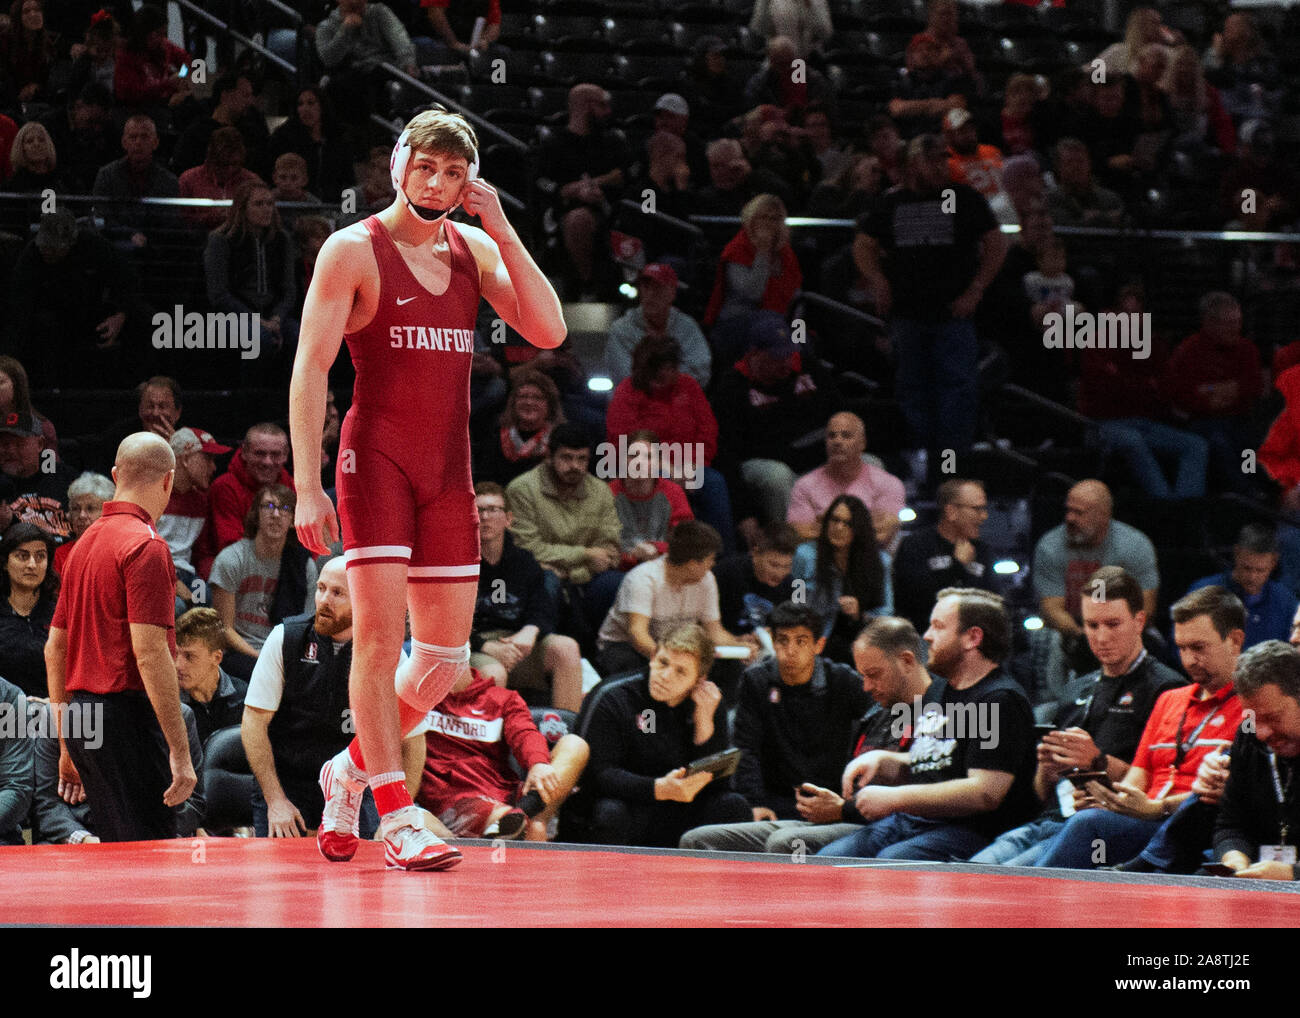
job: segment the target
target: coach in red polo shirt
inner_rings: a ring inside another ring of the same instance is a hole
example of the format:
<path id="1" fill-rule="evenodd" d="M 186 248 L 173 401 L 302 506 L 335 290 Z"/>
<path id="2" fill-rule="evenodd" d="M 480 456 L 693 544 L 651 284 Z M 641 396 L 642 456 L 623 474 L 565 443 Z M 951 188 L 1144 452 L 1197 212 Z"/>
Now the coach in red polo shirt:
<path id="1" fill-rule="evenodd" d="M 72 705 L 63 729 L 60 756 L 60 792 L 69 802 L 90 799 L 95 830 L 104 842 L 176 837 L 174 806 L 188 799 L 197 784 L 181 712 L 175 664 L 174 617 L 175 574 L 168 545 L 154 529 L 170 498 L 176 461 L 168 442 L 145 431 L 129 436 L 119 446 L 113 472 L 115 499 L 104 504 L 102 516 L 87 529 L 69 555 L 45 652 L 51 702 Z"/>

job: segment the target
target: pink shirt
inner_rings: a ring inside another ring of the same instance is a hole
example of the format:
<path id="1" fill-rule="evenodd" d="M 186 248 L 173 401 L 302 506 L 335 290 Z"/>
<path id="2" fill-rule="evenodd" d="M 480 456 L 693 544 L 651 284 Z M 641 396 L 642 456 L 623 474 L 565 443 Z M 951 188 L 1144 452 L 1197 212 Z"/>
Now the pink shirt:
<path id="1" fill-rule="evenodd" d="M 791 524 L 806 524 L 815 522 L 827 509 L 832 501 L 840 495 L 853 495 L 861 499 L 870 511 L 896 514 L 904 507 L 905 499 L 904 485 L 899 479 L 881 468 L 864 461 L 862 471 L 848 487 L 843 487 L 832 478 L 825 465 L 799 478 L 793 487 L 787 513 L 787 522 Z"/>

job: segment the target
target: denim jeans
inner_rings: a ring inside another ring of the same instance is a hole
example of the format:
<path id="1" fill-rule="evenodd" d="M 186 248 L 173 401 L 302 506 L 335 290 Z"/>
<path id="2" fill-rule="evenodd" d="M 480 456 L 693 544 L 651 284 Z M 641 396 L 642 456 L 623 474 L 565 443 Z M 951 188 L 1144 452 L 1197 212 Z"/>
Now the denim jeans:
<path id="1" fill-rule="evenodd" d="M 1099 433 L 1103 442 L 1123 458 L 1146 494 L 1157 499 L 1199 498 L 1205 496 L 1209 446 L 1206 439 L 1196 434 L 1143 418 L 1125 418 L 1099 422 Z M 1157 454 L 1175 462 L 1175 480 L 1171 488 L 1157 458 Z"/>
<path id="2" fill-rule="evenodd" d="M 936 463 L 943 450 L 952 449 L 959 453 L 969 449 L 976 435 L 978 423 L 978 339 L 971 319 L 956 319 L 935 323 L 895 317 L 892 328 L 892 339 L 897 358 L 896 393 L 904 417 L 918 446 L 929 450 L 932 463 Z"/>
<path id="3" fill-rule="evenodd" d="M 935 861 L 966 860 L 988 844 L 988 838 L 967 827 L 938 820 L 933 820 L 906 814 L 893 814 L 833 842 L 818 852 L 817 856 Z"/>
<path id="4" fill-rule="evenodd" d="M 702 472 L 700 488 L 686 488 L 686 494 L 692 510 L 700 521 L 708 524 L 718 531 L 722 539 L 724 556 L 734 553 L 736 549 L 735 530 L 729 494 L 725 479 L 718 471 L 710 467 L 705 467 Z"/>
<path id="5" fill-rule="evenodd" d="M 994 842 L 971 858 L 969 862 L 996 865 L 1032 866 L 1045 851 L 1053 836 L 1063 829 L 1066 822 L 1055 817 L 1043 817 L 1001 835 Z"/>
<path id="6" fill-rule="evenodd" d="M 1138 819 L 1099 808 L 1081 810 L 1070 818 L 1063 829 L 1051 841 L 1046 852 L 1035 861 L 1034 866 L 1079 869 L 1093 869 L 1099 866 L 1121 864 L 1139 854 L 1160 827 L 1160 821 Z"/>

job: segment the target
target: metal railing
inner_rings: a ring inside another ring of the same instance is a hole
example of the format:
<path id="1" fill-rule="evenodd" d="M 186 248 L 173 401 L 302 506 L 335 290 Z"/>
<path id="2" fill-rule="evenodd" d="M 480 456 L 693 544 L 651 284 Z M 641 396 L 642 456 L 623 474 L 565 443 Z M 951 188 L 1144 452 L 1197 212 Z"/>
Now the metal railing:
<path id="1" fill-rule="evenodd" d="M 292 76 L 295 85 L 301 84 L 298 67 L 274 53 L 262 44 L 242 34 L 220 19 L 188 0 L 168 0 L 168 3 L 173 4 L 185 15 L 200 22 L 217 31 L 222 36 L 254 52 L 281 70 Z"/>

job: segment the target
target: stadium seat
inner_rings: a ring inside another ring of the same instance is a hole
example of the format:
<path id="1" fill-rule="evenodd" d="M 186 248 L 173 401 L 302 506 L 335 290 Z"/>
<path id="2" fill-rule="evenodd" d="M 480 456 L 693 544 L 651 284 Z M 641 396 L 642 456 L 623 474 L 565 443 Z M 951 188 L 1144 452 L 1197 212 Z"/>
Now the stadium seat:
<path id="1" fill-rule="evenodd" d="M 608 86 L 610 82 L 618 77 L 612 69 L 613 57 L 606 53 L 564 52 L 544 51 L 540 56 L 539 66 L 541 74 L 551 80 L 570 85 L 587 82 Z"/>
<path id="2" fill-rule="evenodd" d="M 602 29 L 604 37 L 616 51 L 621 53 L 638 52 L 674 52 L 679 49 L 672 41 L 667 22 L 659 19 L 621 18 L 605 18 Z"/>
<path id="3" fill-rule="evenodd" d="M 584 41 L 604 42 L 604 19 L 591 16 L 550 16 L 538 14 L 533 19 L 532 31 L 542 45 L 547 48 L 552 48 L 565 43 L 579 44 Z"/>

